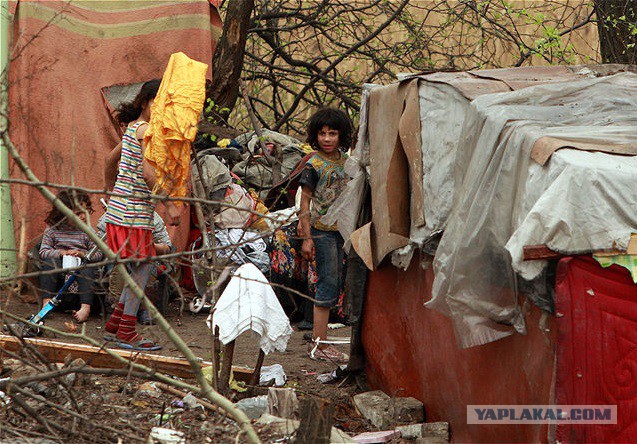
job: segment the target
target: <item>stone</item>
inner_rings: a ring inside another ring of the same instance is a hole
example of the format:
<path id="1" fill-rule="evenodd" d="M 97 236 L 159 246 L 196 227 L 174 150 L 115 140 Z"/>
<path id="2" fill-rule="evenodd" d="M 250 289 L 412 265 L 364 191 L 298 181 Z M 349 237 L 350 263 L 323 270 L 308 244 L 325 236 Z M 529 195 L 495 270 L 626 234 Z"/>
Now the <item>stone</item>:
<path id="1" fill-rule="evenodd" d="M 384 431 L 366 432 L 357 435 L 352 438 L 355 442 L 361 444 L 366 444 L 387 443 L 395 439 L 401 438 L 401 433 L 396 430 L 388 430 Z"/>
<path id="2" fill-rule="evenodd" d="M 396 427 L 395 429 L 401 432 L 401 436 L 406 439 L 414 439 L 422 437 L 422 433 L 424 424 L 419 423 L 417 424 L 401 425 Z"/>
<path id="3" fill-rule="evenodd" d="M 391 399 L 391 405 L 393 408 L 393 419 L 396 424 L 411 424 L 424 422 L 425 416 L 424 406 L 422 402 L 412 397 L 397 397 Z"/>
<path id="4" fill-rule="evenodd" d="M 432 422 L 430 423 L 425 423 L 422 428 L 422 436 L 428 438 L 442 438 L 445 442 L 449 442 L 450 437 L 449 432 L 449 422 Z"/>
<path id="5" fill-rule="evenodd" d="M 378 390 L 358 394 L 353 397 L 353 401 L 354 405 L 360 414 L 377 428 L 382 430 L 388 428 L 392 422 L 393 410 L 390 410 L 390 397 L 382 391 Z"/>

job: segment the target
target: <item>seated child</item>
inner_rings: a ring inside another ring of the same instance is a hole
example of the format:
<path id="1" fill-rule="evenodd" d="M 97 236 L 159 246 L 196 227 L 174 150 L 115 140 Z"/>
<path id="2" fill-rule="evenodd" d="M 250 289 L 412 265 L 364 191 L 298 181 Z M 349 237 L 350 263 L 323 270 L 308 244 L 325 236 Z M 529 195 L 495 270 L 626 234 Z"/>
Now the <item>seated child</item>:
<path id="1" fill-rule="evenodd" d="M 94 242 L 59 210 L 54 205 L 46 217 L 47 227 L 44 232 L 39 252 L 40 257 L 44 263 L 42 269 L 46 271 L 58 270 L 58 273 L 42 273 L 39 278 L 43 307 L 55 295 L 63 285 L 67 273 L 62 268 L 62 256 L 71 256 L 78 257 L 83 259 L 94 246 Z M 84 322 L 88 319 L 93 301 L 92 285 L 94 280 L 95 268 L 85 268 L 79 271 L 76 281 L 78 290 L 78 300 L 74 306 L 80 309 L 73 312 L 73 318 L 78 322 Z M 86 192 L 78 190 L 63 190 L 58 193 L 57 198 L 74 212 L 83 222 L 87 222 L 89 217 L 93 210 L 89 196 Z M 93 262 L 101 260 L 103 256 L 101 251 L 97 250 L 89 260 Z"/>

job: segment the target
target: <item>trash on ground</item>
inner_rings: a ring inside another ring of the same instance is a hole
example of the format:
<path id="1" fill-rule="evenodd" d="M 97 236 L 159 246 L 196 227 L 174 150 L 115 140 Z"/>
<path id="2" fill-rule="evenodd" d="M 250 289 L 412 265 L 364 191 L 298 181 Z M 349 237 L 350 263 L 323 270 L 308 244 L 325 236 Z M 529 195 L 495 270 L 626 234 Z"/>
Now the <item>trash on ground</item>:
<path id="1" fill-rule="evenodd" d="M 322 383 L 325 384 L 337 381 L 343 377 L 347 366 L 346 364 L 341 365 L 332 371 L 332 372 L 320 374 L 317 376 L 317 380 Z"/>
<path id="2" fill-rule="evenodd" d="M 346 326 L 346 325 L 342 323 L 329 323 L 328 325 L 328 329 L 333 330 L 343 328 L 347 327 Z"/>
<path id="3" fill-rule="evenodd" d="M 274 364 L 269 366 L 263 366 L 261 370 L 259 381 L 259 385 L 267 385 L 274 378 L 274 385 L 278 387 L 284 386 L 287 380 L 287 377 L 283 368 L 282 364 Z"/>
<path id="4" fill-rule="evenodd" d="M 278 417 L 290 419 L 298 419 L 299 407 L 299 403 L 295 391 L 289 388 L 276 388 L 272 387 L 268 389 L 267 402 L 267 413 Z"/>
<path id="5" fill-rule="evenodd" d="M 149 435 L 148 440 L 148 444 L 186 444 L 185 435 L 183 432 L 161 427 L 153 427 Z"/>
<path id="6" fill-rule="evenodd" d="M 182 402 L 185 408 L 193 410 L 197 408 L 204 409 L 203 405 L 198 401 L 192 393 L 188 393 L 187 395 L 183 397 Z"/>
<path id="7" fill-rule="evenodd" d="M 266 412 L 268 407 L 268 395 L 262 395 L 255 397 L 249 398 L 245 398 L 237 402 L 234 407 L 236 407 L 244 412 L 249 419 L 256 419 Z"/>
<path id="8" fill-rule="evenodd" d="M 139 386 L 139 388 L 137 394 L 140 395 L 145 395 L 149 397 L 156 398 L 157 398 L 161 395 L 162 391 L 158 388 L 154 382 L 147 382 Z"/>

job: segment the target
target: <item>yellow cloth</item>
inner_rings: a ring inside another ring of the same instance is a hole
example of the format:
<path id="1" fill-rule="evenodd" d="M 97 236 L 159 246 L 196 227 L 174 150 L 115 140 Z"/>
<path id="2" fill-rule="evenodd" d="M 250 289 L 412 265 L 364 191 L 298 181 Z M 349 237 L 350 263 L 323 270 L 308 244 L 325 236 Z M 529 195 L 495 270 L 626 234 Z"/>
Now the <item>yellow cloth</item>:
<path id="1" fill-rule="evenodd" d="M 186 197 L 189 174 L 191 143 L 196 137 L 198 123 L 205 100 L 205 76 L 209 65 L 191 59 L 180 52 L 171 55 L 151 111 L 149 126 L 145 134 L 144 139 L 146 145 L 145 158 L 156 170 L 157 180 L 155 190 L 163 189 L 172 197 Z"/>
<path id="2" fill-rule="evenodd" d="M 253 214 L 248 224 L 250 228 L 259 231 L 264 232 L 270 230 L 266 220 L 262 217 Z M 262 200 L 261 200 L 256 192 L 252 188 L 248 192 L 254 201 L 255 202 L 254 209 L 257 212 L 261 215 L 267 215 L 269 212 L 269 210 Z"/>

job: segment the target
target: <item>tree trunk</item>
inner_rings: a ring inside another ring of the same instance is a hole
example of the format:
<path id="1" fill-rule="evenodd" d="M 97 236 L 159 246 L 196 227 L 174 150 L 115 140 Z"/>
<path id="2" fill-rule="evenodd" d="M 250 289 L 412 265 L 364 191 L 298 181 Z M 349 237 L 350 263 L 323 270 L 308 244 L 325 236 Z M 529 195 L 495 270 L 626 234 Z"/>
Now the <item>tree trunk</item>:
<path id="1" fill-rule="evenodd" d="M 604 63 L 637 64 L 637 2 L 634 0 L 594 0 L 594 7 L 597 18 L 601 57 Z"/>
<path id="2" fill-rule="evenodd" d="M 208 92 L 209 97 L 214 101 L 215 109 L 214 115 L 220 114 L 225 120 L 234 107 L 238 94 L 239 88 L 238 83 L 242 70 L 245 48 L 250 21 L 254 5 L 254 0 L 231 0 L 228 5 L 224 22 L 222 36 L 214 54 L 213 61 L 212 82 Z"/>

